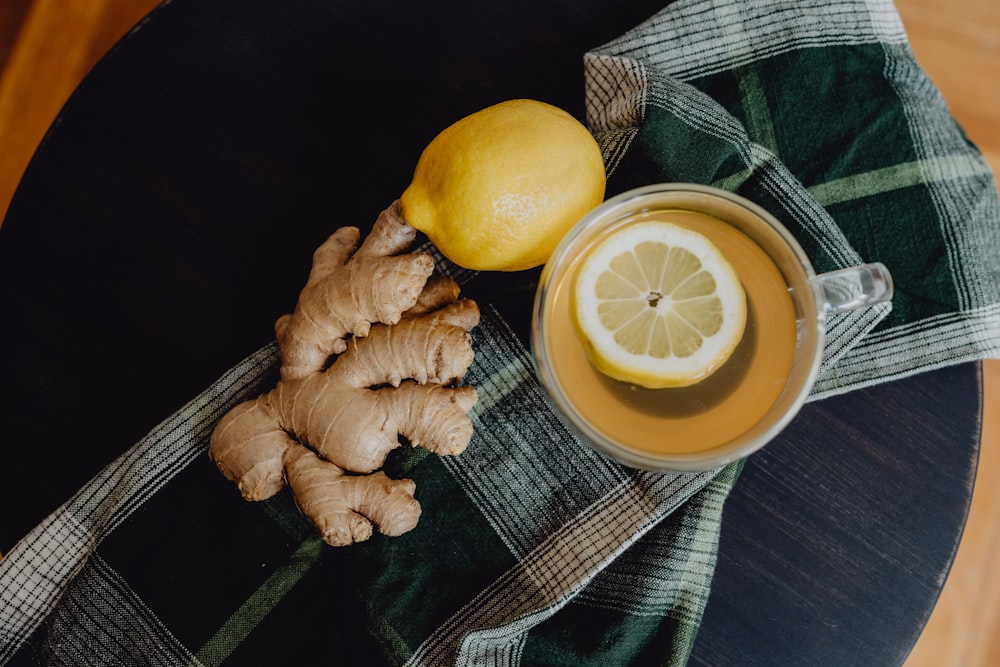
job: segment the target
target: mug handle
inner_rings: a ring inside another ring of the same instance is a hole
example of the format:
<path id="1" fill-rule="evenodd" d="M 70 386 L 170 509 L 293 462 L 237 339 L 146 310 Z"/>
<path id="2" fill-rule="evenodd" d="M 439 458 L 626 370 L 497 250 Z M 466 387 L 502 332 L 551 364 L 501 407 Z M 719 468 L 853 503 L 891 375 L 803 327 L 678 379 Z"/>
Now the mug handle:
<path id="1" fill-rule="evenodd" d="M 876 262 L 819 274 L 811 281 L 816 288 L 822 304 L 828 315 L 854 310 L 891 300 L 894 288 L 891 275 L 884 264 Z"/>

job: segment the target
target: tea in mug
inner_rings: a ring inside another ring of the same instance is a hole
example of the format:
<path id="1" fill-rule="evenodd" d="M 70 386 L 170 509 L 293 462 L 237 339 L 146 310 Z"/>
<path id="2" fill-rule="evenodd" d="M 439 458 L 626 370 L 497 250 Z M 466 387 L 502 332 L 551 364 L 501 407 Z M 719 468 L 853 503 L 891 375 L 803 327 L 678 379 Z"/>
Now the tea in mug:
<path id="1" fill-rule="evenodd" d="M 568 261 L 553 278 L 551 304 L 540 323 L 549 357 L 549 365 L 566 398 L 592 428 L 624 447 L 655 454 L 688 454 L 714 449 L 742 435 L 760 421 L 783 391 L 792 366 L 796 342 L 796 315 L 787 284 L 776 264 L 753 240 L 727 222 L 706 213 L 683 209 L 665 209 L 636 213 L 614 223 L 590 244 L 591 248 L 627 226 L 652 221 L 666 222 L 695 231 L 711 241 L 738 274 L 746 297 L 746 321 L 742 339 L 724 364 L 707 377 L 690 386 L 650 389 L 608 377 L 593 367 L 573 322 L 571 298 L 574 276 L 589 252 L 585 250 Z"/>

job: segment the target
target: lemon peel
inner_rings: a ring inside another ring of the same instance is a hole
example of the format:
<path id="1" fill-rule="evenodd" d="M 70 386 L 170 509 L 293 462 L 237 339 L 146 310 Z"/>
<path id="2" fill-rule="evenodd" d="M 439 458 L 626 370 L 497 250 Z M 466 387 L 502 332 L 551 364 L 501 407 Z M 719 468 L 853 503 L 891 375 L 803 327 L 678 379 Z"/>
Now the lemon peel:
<path id="1" fill-rule="evenodd" d="M 475 271 L 520 271 L 544 264 L 564 235 L 585 214 L 604 200 L 606 175 L 600 147 L 587 128 L 566 111 L 547 103 L 528 99 L 507 100 L 468 115 L 443 130 L 427 145 L 417 162 L 412 180 L 399 199 L 406 222 L 421 232 L 452 262 Z"/>

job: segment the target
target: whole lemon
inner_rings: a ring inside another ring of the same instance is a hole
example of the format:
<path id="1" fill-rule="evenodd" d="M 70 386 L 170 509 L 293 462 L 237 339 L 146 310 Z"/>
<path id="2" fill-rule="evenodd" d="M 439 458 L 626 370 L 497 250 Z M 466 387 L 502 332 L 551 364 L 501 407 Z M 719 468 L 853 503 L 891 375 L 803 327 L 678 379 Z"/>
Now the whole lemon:
<path id="1" fill-rule="evenodd" d="M 529 99 L 513 99 L 493 105 L 469 115 L 448 126 L 429 143 L 418 160 L 412 181 L 400 198 L 404 218 L 410 225 L 426 234 L 432 243 L 451 261 L 466 268 L 485 271 L 519 271 L 544 264 L 564 235 L 583 215 L 603 201 L 607 179 L 600 149 L 593 135 L 569 113 L 553 105 Z"/>

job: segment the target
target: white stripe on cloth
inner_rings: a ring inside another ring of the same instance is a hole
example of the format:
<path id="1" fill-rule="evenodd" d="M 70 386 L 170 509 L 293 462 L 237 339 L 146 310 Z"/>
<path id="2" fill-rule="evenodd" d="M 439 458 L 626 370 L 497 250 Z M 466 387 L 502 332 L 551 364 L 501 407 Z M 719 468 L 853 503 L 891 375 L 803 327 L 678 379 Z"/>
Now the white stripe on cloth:
<path id="1" fill-rule="evenodd" d="M 720 475 L 707 484 L 705 490 L 687 501 L 672 514 L 671 521 L 657 524 L 623 556 L 614 560 L 585 587 L 575 599 L 573 603 L 608 609 L 635 616 L 669 616 L 694 628 L 700 624 L 705 603 L 709 595 L 717 561 L 722 512 L 732 484 L 728 475 Z"/>
<path id="2" fill-rule="evenodd" d="M 712 480 L 720 471 L 716 470 L 701 473 L 667 474 L 632 471 L 628 478 L 576 517 L 551 534 L 514 567 L 473 598 L 427 639 L 407 661 L 407 666 L 448 664 L 461 665 L 515 665 L 527 633 L 566 605 L 600 572 L 669 514 Z"/>
<path id="3" fill-rule="evenodd" d="M 185 665 L 195 667 L 201 664 L 160 621 L 124 580 L 96 552 L 87 562 L 80 574 L 72 579 L 57 607 L 45 623 L 59 640 L 49 642 L 45 647 L 53 652 L 46 657 L 54 664 L 78 667 L 102 667 L 110 663 L 137 665 Z"/>
<path id="4" fill-rule="evenodd" d="M 30 636 L 56 606 L 75 576 L 84 568 L 99 542 L 145 501 L 197 457 L 203 455 L 208 436 L 221 416 L 235 404 L 261 392 L 260 385 L 268 370 L 277 368 L 277 345 L 270 345 L 253 354 L 166 420 L 102 471 L 18 542 L 0 562 L 0 597 L 8 603 L 0 607 L 0 662 L 7 660 Z"/>
<path id="5" fill-rule="evenodd" d="M 534 375 L 527 351 L 493 309 L 484 309 L 482 320 L 476 331 L 476 359 L 466 378 L 477 390 L 480 400 L 472 414 L 475 426 L 473 442 L 461 457 L 442 457 L 442 462 L 514 555 L 521 558 L 536 547 L 552 532 L 623 482 L 628 474 L 622 466 L 588 447 L 562 423 L 548 404 L 544 391 Z"/>
<path id="6" fill-rule="evenodd" d="M 940 222 L 954 287 L 957 291 L 961 310 L 970 310 L 1000 301 L 1000 285 L 978 278 L 991 272 L 1000 275 L 1000 257 L 995 253 L 984 253 L 985 248 L 997 248 L 996 223 L 1000 216 L 995 180 L 987 162 L 966 140 L 959 125 L 954 121 L 943 98 L 906 48 L 886 46 L 886 78 L 893 86 L 909 121 L 909 128 L 924 180 Z"/>
<path id="7" fill-rule="evenodd" d="M 994 356 L 1000 356 L 1000 303 L 961 313 L 951 313 L 869 335 L 862 345 L 850 351 L 826 374 L 818 378 L 810 399 L 825 398 L 883 382 L 901 379 L 923 372 L 956 364 L 981 360 L 991 349 Z"/>
<path id="8" fill-rule="evenodd" d="M 597 50 L 601 52 L 613 51 L 621 56 L 643 61 L 682 82 L 735 68 L 796 49 L 818 46 L 906 42 L 904 27 L 892 2 L 888 0 L 829 2 L 825 0 L 753 0 L 741 3 L 721 2 L 710 0 L 678 0 L 632 30 Z"/>

